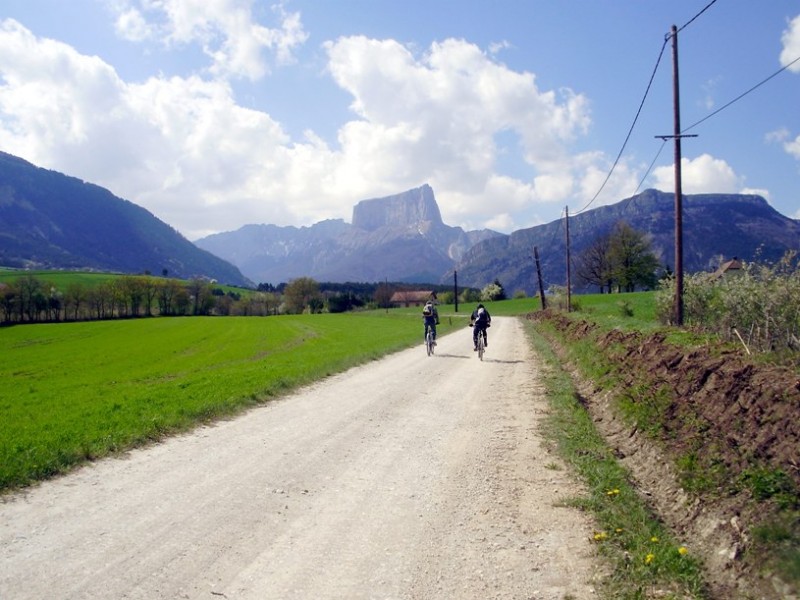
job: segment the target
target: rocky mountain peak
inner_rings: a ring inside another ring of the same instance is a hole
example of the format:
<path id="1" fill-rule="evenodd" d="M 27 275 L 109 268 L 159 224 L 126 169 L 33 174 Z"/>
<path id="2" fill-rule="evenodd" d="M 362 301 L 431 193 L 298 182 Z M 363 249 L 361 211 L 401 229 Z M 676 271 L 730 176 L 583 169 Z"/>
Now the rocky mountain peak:
<path id="1" fill-rule="evenodd" d="M 443 225 L 441 215 L 431 187 L 426 184 L 421 187 L 409 190 L 402 193 L 386 197 L 364 200 L 354 206 L 352 222 L 353 226 L 366 231 L 374 231 L 382 227 L 389 226 L 396 228 L 418 227 L 425 223 L 432 225 Z"/>

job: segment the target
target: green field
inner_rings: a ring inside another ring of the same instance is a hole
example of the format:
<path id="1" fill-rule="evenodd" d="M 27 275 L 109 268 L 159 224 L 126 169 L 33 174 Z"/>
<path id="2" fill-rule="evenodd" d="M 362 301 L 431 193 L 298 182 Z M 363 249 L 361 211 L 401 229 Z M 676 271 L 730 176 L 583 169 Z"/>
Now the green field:
<path id="1" fill-rule="evenodd" d="M 165 318 L 15 326 L 0 329 L 0 379 L 3 383 L 0 395 L 0 490 L 18 487 L 65 471 L 82 462 L 123 450 L 264 401 L 300 385 L 422 341 L 422 325 L 416 310 L 334 315 L 306 315 L 262 318 L 250 317 Z M 452 318 L 442 318 L 441 332 L 455 326 Z"/>
<path id="2" fill-rule="evenodd" d="M 78 272 L 73 271 L 41 270 L 32 271 L 4 268 L 0 268 L 0 283 L 9 283 L 22 277 L 34 277 L 39 280 L 53 285 L 60 289 L 65 289 L 72 284 L 81 284 L 89 286 L 99 285 L 121 277 L 121 275 L 108 273 Z"/>
<path id="3" fill-rule="evenodd" d="M 421 341 L 422 326 L 418 307 L 356 313 L 263 317 L 185 317 L 26 325 L 0 328 L 0 380 L 3 384 L 0 394 L 0 490 L 12 489 L 61 473 L 83 462 L 119 452 L 267 400 L 300 385 L 365 362 Z M 452 305 L 440 307 L 440 333 L 464 327 L 475 304 L 461 304 L 456 314 Z M 486 303 L 493 315 L 518 315 L 539 308 L 535 298 Z"/>

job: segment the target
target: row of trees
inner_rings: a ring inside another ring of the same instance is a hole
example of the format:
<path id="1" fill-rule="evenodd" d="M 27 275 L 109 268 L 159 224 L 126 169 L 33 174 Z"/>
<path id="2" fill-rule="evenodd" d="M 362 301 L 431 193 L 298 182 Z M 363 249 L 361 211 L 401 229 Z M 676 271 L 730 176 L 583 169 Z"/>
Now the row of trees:
<path id="1" fill-rule="evenodd" d="M 198 279 L 185 281 L 144 276 L 121 276 L 111 278 L 101 283 L 91 285 L 77 281 L 70 283 L 62 289 L 33 275 L 26 275 L 0 286 L 0 319 L 4 322 L 51 322 L 148 316 L 206 315 L 223 308 L 235 299 L 214 288 L 208 281 Z"/>
<path id="2" fill-rule="evenodd" d="M 140 276 L 126 275 L 111 277 L 101 283 L 71 282 L 62 288 L 33 275 L 24 275 L 6 284 L 0 283 L 0 322 L 7 323 L 78 321 L 161 316 L 209 315 L 232 316 L 264 316 L 268 315 L 351 311 L 364 307 L 389 307 L 392 294 L 402 285 L 389 283 L 371 284 L 348 283 L 342 284 L 321 284 L 306 276 L 278 286 L 263 284 L 256 290 L 225 290 L 209 281 L 200 279 L 186 281 L 145 275 Z M 474 289 L 465 289 L 460 298 L 462 302 L 503 298 L 502 286 L 496 281 L 491 287 L 492 298 L 488 298 Z M 452 302 L 453 292 L 442 292 L 441 286 L 435 286 L 443 302 Z"/>

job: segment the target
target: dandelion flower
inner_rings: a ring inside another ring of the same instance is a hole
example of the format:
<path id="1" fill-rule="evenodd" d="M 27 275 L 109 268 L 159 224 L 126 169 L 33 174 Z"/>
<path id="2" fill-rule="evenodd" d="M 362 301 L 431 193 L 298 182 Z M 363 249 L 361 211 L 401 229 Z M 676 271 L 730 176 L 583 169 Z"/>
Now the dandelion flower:
<path id="1" fill-rule="evenodd" d="M 678 549 L 678 553 L 681 555 L 685 555 L 688 553 L 688 549 L 686 547 L 682 546 Z"/>
<path id="2" fill-rule="evenodd" d="M 607 537 L 607 533 L 605 532 L 596 532 L 594 535 L 594 540 L 597 541 L 602 541 L 606 539 Z"/>
<path id="3" fill-rule="evenodd" d="M 655 558 L 655 555 L 651 553 L 648 553 L 645 558 L 644 562 L 648 565 L 652 563 Z"/>
<path id="4" fill-rule="evenodd" d="M 654 537 L 651 537 L 650 541 L 654 543 L 658 543 L 659 542 L 659 538 L 656 536 L 652 536 Z"/>
<path id="5" fill-rule="evenodd" d="M 623 532 L 625 530 L 622 528 L 616 528 L 615 530 L 616 534 L 617 532 L 618 534 Z"/>

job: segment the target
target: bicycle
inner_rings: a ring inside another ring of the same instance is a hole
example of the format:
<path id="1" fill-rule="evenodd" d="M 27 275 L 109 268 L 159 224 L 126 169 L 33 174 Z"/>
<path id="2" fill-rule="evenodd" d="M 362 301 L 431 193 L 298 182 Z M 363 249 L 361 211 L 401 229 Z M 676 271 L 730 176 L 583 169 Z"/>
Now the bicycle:
<path id="1" fill-rule="evenodd" d="M 426 347 L 427 355 L 430 356 L 434 354 L 435 343 L 433 335 L 433 331 L 432 328 L 428 328 L 426 335 L 425 342 Z"/>
<path id="2" fill-rule="evenodd" d="M 477 351 L 479 359 L 483 362 L 484 351 L 485 353 L 485 342 L 484 338 L 485 332 L 481 331 L 478 331 L 477 340 Z"/>

